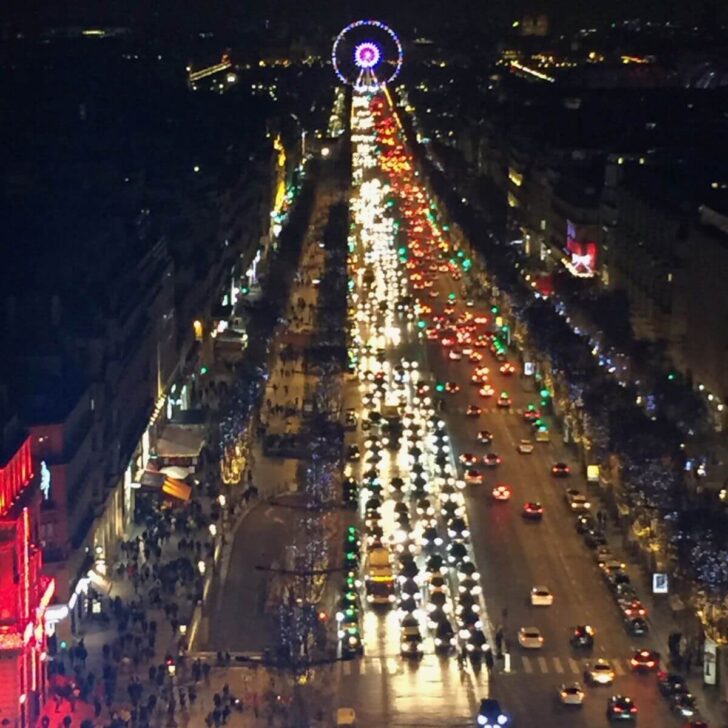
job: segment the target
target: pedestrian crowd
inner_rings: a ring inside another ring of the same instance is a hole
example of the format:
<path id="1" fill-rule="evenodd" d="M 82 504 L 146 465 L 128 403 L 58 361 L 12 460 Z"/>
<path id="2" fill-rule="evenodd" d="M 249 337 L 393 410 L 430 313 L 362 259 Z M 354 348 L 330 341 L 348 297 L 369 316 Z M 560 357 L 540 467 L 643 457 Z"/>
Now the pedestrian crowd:
<path id="1" fill-rule="evenodd" d="M 189 669 L 186 663 L 186 624 L 196 604 L 202 599 L 205 569 L 200 564 L 213 564 L 215 544 L 210 525 L 220 523 L 222 512 L 217 497 L 218 487 L 214 482 L 197 486 L 209 502 L 204 506 L 200 494 L 175 507 L 160 507 L 158 499 L 139 499 L 136 517 L 142 529 L 139 534 L 120 543 L 118 559 L 110 566 L 117 583 L 127 583 L 126 597 L 106 595 L 91 587 L 89 595 L 100 607 L 93 616 L 104 630 L 104 641 L 97 659 L 89 661 L 89 652 L 83 636 L 68 649 L 58 649 L 49 665 L 51 703 L 41 720 L 42 728 L 56 727 L 87 728 L 102 726 L 110 728 L 148 728 L 163 717 L 187 712 L 197 698 L 196 684 L 202 679 L 209 680 L 209 666 L 197 659 Z M 211 716 L 211 725 L 223 725 L 234 706 L 223 695 Z M 167 644 L 160 641 L 160 620 L 166 621 L 172 637 Z M 75 714 L 88 714 L 90 710 L 78 710 L 80 702 L 92 708 L 93 717 L 74 721 Z M 156 663 L 154 656 L 165 654 L 164 661 Z M 62 711 L 69 714 L 51 722 Z M 230 503 L 233 513 L 240 504 Z M 250 481 L 248 488 L 258 490 Z"/>

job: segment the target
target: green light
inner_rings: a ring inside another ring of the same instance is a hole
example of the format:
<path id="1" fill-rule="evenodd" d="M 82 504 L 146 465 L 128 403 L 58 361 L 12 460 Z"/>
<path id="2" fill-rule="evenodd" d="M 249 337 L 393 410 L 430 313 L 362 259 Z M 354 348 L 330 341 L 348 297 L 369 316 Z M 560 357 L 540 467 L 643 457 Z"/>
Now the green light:
<path id="1" fill-rule="evenodd" d="M 494 305 L 494 306 L 491 307 L 491 311 L 493 314 L 497 314 L 499 311 L 499 307 Z"/>
<path id="2" fill-rule="evenodd" d="M 534 411 L 535 409 L 535 405 L 531 404 L 528 405 L 528 410 L 530 411 Z"/>
<path id="3" fill-rule="evenodd" d="M 546 389 L 541 389 L 539 393 L 541 397 L 545 399 L 549 397 L 549 391 Z"/>
<path id="4" fill-rule="evenodd" d="M 419 329 L 424 330 L 427 326 L 427 325 L 426 321 L 422 320 L 419 320 L 417 325 Z"/>
<path id="5" fill-rule="evenodd" d="M 667 378 L 669 381 L 673 381 L 676 379 L 676 375 L 674 372 L 670 372 L 669 374 L 668 372 Z"/>
<path id="6" fill-rule="evenodd" d="M 539 432 L 543 432 L 545 433 L 549 431 L 547 426 L 546 425 L 542 425 L 538 427 L 539 431 Z"/>
<path id="7" fill-rule="evenodd" d="M 545 400 L 541 400 L 540 403 L 541 406 L 544 407 L 547 405 L 547 401 Z"/>
<path id="8" fill-rule="evenodd" d="M 460 250 L 457 252 L 457 256 L 460 258 L 463 258 L 464 256 L 464 251 Z"/>
<path id="9" fill-rule="evenodd" d="M 472 260 L 465 258 L 462 263 L 462 267 L 466 270 L 470 268 L 472 264 Z"/>
<path id="10" fill-rule="evenodd" d="M 401 256 L 406 255 L 407 251 L 407 248 L 403 246 L 402 246 L 398 248 L 398 254 Z"/>
<path id="11" fill-rule="evenodd" d="M 440 383 L 437 383 L 435 387 L 436 391 L 438 392 L 442 392 L 446 389 L 445 388 L 444 384 Z"/>
<path id="12" fill-rule="evenodd" d="M 450 301 L 454 301 L 456 299 L 456 295 L 455 293 L 451 293 L 447 296 Z"/>
<path id="13" fill-rule="evenodd" d="M 200 374 L 203 375 L 207 373 L 208 372 L 208 368 L 204 366 L 200 368 Z"/>
<path id="14" fill-rule="evenodd" d="M 250 289 L 246 286 L 242 286 L 244 287 L 241 287 L 240 291 L 242 294 L 243 295 L 248 295 L 250 291 Z"/>

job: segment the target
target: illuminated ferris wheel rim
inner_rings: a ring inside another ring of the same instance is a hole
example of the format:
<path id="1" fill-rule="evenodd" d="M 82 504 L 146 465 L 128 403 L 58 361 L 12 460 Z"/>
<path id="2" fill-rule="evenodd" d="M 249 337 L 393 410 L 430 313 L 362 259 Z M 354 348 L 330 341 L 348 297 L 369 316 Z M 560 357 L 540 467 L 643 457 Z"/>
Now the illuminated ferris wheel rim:
<path id="1" fill-rule="evenodd" d="M 389 84 L 399 75 L 403 60 L 403 48 L 400 40 L 396 33 L 387 25 L 381 21 L 370 19 L 363 19 L 351 23 L 343 28 L 336 38 L 332 48 L 332 65 L 337 76 L 343 84 L 356 86 L 361 86 L 365 89 L 374 90 L 372 83 L 379 87 Z M 386 79 L 378 79 L 373 72 L 384 60 L 381 50 L 375 42 L 369 40 L 355 44 L 353 62 L 361 71 L 359 79 L 355 80 L 348 78 L 341 69 L 337 56 L 341 42 L 354 30 L 362 27 L 375 28 L 385 33 L 392 41 L 396 50 L 396 57 L 392 71 Z M 361 78 L 364 73 L 374 81 L 361 85 Z"/>

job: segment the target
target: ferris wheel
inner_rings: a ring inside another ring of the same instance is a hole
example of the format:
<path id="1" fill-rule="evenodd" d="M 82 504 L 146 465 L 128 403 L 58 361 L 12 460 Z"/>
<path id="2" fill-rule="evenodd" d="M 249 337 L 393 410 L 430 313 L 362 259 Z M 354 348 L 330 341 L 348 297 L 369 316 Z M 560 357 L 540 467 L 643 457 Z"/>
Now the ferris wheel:
<path id="1" fill-rule="evenodd" d="M 345 84 L 352 85 L 356 91 L 366 93 L 375 93 L 396 78 L 401 69 L 403 57 L 403 48 L 399 38 L 389 26 L 377 20 L 359 20 L 346 26 L 335 39 L 332 49 L 332 64 L 337 77 Z"/>

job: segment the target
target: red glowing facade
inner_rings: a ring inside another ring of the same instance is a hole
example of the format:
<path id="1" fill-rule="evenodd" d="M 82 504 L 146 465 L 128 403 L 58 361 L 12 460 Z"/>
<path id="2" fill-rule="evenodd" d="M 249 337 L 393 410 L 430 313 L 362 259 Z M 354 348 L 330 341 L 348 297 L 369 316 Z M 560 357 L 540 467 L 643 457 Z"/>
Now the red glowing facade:
<path id="1" fill-rule="evenodd" d="M 30 454 L 30 438 L 27 438 L 0 471 L 0 722 L 7 719 L 12 726 L 29 727 L 39 714 L 46 692 L 46 650 L 45 613 L 54 594 L 54 581 L 41 573 L 42 555 L 34 537 L 34 511 L 38 506 L 38 498 L 33 487 L 33 465 Z"/>
<path id="2" fill-rule="evenodd" d="M 32 479 L 33 475 L 33 468 L 31 452 L 31 439 L 28 437 L 7 463 L 0 467 L 0 517 L 5 516 L 22 492 Z"/>

